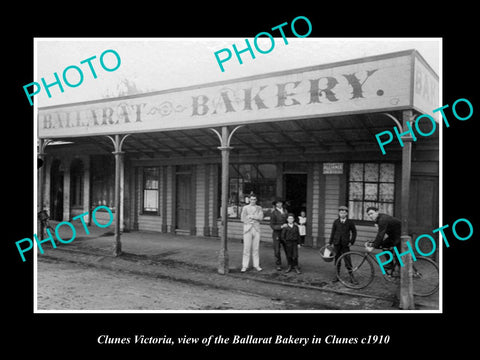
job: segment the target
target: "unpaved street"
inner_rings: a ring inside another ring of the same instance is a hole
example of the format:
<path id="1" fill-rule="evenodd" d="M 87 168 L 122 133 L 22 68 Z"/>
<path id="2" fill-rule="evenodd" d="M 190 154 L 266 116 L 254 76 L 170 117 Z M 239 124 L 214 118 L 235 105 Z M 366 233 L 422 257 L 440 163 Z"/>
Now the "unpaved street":
<path id="1" fill-rule="evenodd" d="M 49 259 L 40 258 L 38 262 L 38 310 L 179 310 L 226 310 L 230 309 L 241 310 L 259 309 L 280 310 L 285 308 L 285 303 L 281 300 L 243 292 L 218 289 L 157 278 L 143 276 L 125 272 L 116 272 L 111 270 L 88 267 L 80 264 L 66 263 Z"/>

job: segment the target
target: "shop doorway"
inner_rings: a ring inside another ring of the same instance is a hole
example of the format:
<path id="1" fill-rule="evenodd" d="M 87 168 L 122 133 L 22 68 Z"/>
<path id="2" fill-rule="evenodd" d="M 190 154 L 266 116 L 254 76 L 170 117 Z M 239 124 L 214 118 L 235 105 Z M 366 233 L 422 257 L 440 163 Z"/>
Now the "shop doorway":
<path id="1" fill-rule="evenodd" d="M 178 167 L 176 175 L 176 209 L 175 226 L 176 230 L 190 231 L 192 223 L 192 177 L 191 170 Z"/>
<path id="2" fill-rule="evenodd" d="M 284 174 L 284 191 L 285 195 L 284 198 L 286 203 L 285 205 L 288 211 L 294 213 L 296 217 L 299 215 L 301 210 L 306 210 L 307 188 L 307 174 Z"/>
<path id="3" fill-rule="evenodd" d="M 64 179 L 63 172 L 61 168 L 61 162 L 58 160 L 54 160 L 51 167 L 50 176 L 51 181 L 50 188 L 50 219 L 57 221 L 63 221 L 63 195 Z"/>

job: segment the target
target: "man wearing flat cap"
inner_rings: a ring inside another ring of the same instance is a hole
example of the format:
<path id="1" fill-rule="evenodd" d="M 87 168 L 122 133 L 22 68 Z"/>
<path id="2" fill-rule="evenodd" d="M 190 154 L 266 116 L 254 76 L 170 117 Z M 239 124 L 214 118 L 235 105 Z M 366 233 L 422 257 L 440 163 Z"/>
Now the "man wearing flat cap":
<path id="1" fill-rule="evenodd" d="M 338 268 L 342 264 L 337 263 L 339 257 L 350 250 L 350 245 L 353 245 L 356 239 L 357 233 L 354 222 L 348 218 L 348 208 L 345 206 L 339 206 L 339 216 L 333 223 L 330 237 L 329 244 L 334 246 L 335 252 L 335 264 Z M 352 265 L 349 256 L 346 256 L 345 261 L 345 265 L 350 275 L 352 282 L 355 282 L 352 272 Z M 334 281 L 338 280 L 335 275 Z"/>
<path id="2" fill-rule="evenodd" d="M 286 251 L 285 244 L 281 238 L 282 229 L 287 226 L 287 214 L 283 206 L 283 201 L 278 198 L 271 204 L 275 206 L 270 218 L 270 226 L 273 230 L 272 234 L 274 254 L 275 258 L 276 267 L 277 271 L 282 270 L 281 263 L 281 251 L 280 249 L 282 246 L 286 255 Z"/>

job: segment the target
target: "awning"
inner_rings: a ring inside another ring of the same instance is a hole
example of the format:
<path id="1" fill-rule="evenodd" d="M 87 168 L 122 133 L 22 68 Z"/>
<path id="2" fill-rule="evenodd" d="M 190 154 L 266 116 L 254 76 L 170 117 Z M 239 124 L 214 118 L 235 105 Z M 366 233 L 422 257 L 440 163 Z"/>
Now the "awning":
<path id="1" fill-rule="evenodd" d="M 258 122 L 244 125 L 237 130 L 231 140 L 232 152 L 247 156 L 254 156 L 270 154 L 282 155 L 309 156 L 321 154 L 342 154 L 349 153 L 353 156 L 358 153 L 368 152 L 378 153 L 379 159 L 383 159 L 375 134 L 387 130 L 391 130 L 396 125 L 390 118 L 383 113 L 370 113 L 317 118 L 298 119 L 278 122 Z M 208 128 L 139 133 L 133 133 L 124 141 L 123 150 L 129 157 L 151 159 L 163 159 L 213 157 L 218 158 L 218 140 L 214 133 Z M 89 153 L 112 153 L 113 149 L 111 141 L 104 135 L 57 138 L 58 147 L 81 146 L 82 151 Z M 425 149 L 438 150 L 438 131 L 428 137 L 418 137 L 418 145 Z M 389 154 L 400 154 L 401 146 L 397 142 L 390 145 L 388 149 Z M 432 125 L 425 122 L 420 122 L 419 126 L 424 133 L 428 133 Z M 389 114 L 401 119 L 400 112 L 390 112 Z"/>

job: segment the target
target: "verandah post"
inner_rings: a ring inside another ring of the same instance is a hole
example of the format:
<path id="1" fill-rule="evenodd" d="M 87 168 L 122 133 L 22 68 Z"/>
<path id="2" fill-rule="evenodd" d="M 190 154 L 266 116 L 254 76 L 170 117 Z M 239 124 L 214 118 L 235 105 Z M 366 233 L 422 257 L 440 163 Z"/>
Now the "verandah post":
<path id="1" fill-rule="evenodd" d="M 121 242 L 120 223 L 120 187 L 121 165 L 121 158 L 123 154 L 118 148 L 118 145 L 113 153 L 115 157 L 115 220 L 114 224 L 115 230 L 115 236 L 114 255 L 119 256 L 122 252 Z M 115 136 L 115 143 L 119 145 L 119 136 L 117 133 Z"/>
<path id="2" fill-rule="evenodd" d="M 221 151 L 221 215 L 222 228 L 220 234 L 220 246 L 218 260 L 218 273 L 223 275 L 229 273 L 229 261 L 227 240 L 228 234 L 228 212 L 227 212 L 229 184 L 229 157 L 231 148 L 230 143 L 232 136 L 237 129 L 241 127 L 241 125 L 236 127 L 230 132 L 227 126 L 223 126 L 221 129 L 221 135 L 216 129 L 210 129 L 216 134 L 220 141 L 220 147 L 217 148 Z"/>
<path id="3" fill-rule="evenodd" d="M 409 233 L 408 221 L 409 211 L 410 183 L 411 177 L 411 160 L 412 136 L 403 138 L 404 145 L 402 149 L 402 168 L 401 199 L 401 253 L 403 254 L 408 251 L 407 243 L 411 243 L 411 237 Z M 402 260 L 405 265 L 400 268 L 400 307 L 405 310 L 410 309 L 415 309 L 413 292 L 412 269 L 412 256 L 408 255 Z M 406 132 L 408 130 L 407 123 L 413 121 L 412 110 L 404 110 L 402 113 L 402 117 L 403 131 Z"/>
<path id="4" fill-rule="evenodd" d="M 122 137 L 118 134 L 116 134 L 113 139 L 111 136 L 106 136 L 112 141 L 114 148 L 114 152 L 112 152 L 115 157 L 115 200 L 114 204 L 115 208 L 115 216 L 114 227 L 115 237 L 114 252 L 114 256 L 120 256 L 122 252 L 121 239 L 121 233 L 120 222 L 121 218 L 120 214 L 121 204 L 121 176 L 123 176 L 122 167 L 123 154 L 122 147 L 124 140 L 131 134 L 127 134 Z"/>
<path id="5" fill-rule="evenodd" d="M 229 165 L 229 160 L 230 148 L 228 145 L 228 128 L 224 125 L 221 130 L 221 146 L 220 146 L 222 162 L 221 169 L 221 215 L 222 227 L 220 237 L 221 247 L 220 245 L 218 271 L 221 274 L 225 274 L 229 272 L 229 262 L 227 241 L 228 227 L 228 215 L 227 211 L 228 195 Z"/>

